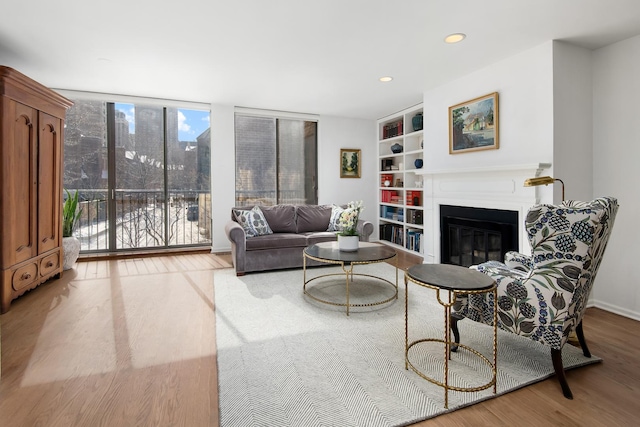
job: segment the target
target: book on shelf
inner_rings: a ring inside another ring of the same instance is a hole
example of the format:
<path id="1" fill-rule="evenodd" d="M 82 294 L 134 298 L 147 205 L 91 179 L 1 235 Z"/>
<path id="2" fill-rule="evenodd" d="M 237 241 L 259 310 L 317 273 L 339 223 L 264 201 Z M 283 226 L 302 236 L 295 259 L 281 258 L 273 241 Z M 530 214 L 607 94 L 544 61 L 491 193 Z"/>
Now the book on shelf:
<path id="1" fill-rule="evenodd" d="M 386 124 L 383 126 L 383 130 L 382 139 L 386 139 L 395 137 L 403 134 L 403 121 L 399 119 L 399 121 Z"/>
<path id="2" fill-rule="evenodd" d="M 406 243 L 405 247 L 410 250 L 422 253 L 421 247 L 423 231 L 419 230 L 409 229 L 406 232 Z"/>
<path id="3" fill-rule="evenodd" d="M 380 237 L 381 239 L 398 245 L 403 247 L 403 227 L 400 225 L 391 224 L 387 223 L 382 223 L 379 227 Z"/>
<path id="4" fill-rule="evenodd" d="M 396 190 L 382 190 L 381 197 L 381 202 L 386 203 L 396 203 L 400 196 L 399 197 Z"/>
<path id="5" fill-rule="evenodd" d="M 423 212 L 420 210 L 407 209 L 407 222 L 411 224 L 419 225 L 423 225 Z"/>

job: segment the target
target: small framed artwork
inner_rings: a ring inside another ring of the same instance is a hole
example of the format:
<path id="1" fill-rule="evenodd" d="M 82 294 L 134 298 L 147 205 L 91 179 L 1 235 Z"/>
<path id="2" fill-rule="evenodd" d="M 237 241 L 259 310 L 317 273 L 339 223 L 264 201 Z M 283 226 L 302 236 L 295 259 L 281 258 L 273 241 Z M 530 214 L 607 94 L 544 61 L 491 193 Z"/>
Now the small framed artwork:
<path id="1" fill-rule="evenodd" d="M 454 154 L 475 151 L 499 148 L 499 122 L 498 93 L 495 92 L 490 94 L 480 97 L 449 107 L 449 153 Z"/>
<path id="2" fill-rule="evenodd" d="M 340 149 L 340 178 L 361 178 L 361 149 Z"/>

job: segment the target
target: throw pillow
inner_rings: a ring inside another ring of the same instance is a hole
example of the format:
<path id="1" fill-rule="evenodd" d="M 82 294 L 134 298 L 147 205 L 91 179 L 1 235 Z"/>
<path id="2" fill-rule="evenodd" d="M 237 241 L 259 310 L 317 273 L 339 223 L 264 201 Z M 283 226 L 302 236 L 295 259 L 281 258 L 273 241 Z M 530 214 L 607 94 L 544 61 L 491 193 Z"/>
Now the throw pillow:
<path id="1" fill-rule="evenodd" d="M 334 232 L 341 231 L 341 227 L 339 225 L 339 221 L 341 216 L 345 209 L 339 206 L 332 205 L 332 210 L 328 226 L 327 231 Z"/>
<path id="2" fill-rule="evenodd" d="M 249 210 L 234 209 L 233 212 L 237 222 L 243 227 L 247 238 L 271 234 L 273 233 L 266 220 L 262 211 L 259 206 L 255 206 L 253 209 Z"/>

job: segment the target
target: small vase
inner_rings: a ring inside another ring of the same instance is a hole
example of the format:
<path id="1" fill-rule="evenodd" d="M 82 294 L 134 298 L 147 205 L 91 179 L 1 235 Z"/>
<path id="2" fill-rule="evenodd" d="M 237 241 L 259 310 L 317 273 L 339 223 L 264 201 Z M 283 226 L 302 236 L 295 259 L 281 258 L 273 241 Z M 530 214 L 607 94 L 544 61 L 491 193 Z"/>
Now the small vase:
<path id="1" fill-rule="evenodd" d="M 419 158 L 414 161 L 414 166 L 415 164 L 416 169 L 419 169 L 423 167 L 423 160 Z"/>
<path id="2" fill-rule="evenodd" d="M 392 152 L 393 153 L 395 154 L 402 153 L 403 150 L 403 146 L 401 144 L 397 143 L 394 143 L 390 148 Z"/>
<path id="3" fill-rule="evenodd" d="M 353 252 L 358 250 L 359 244 L 359 235 L 342 235 L 338 234 L 337 236 L 338 246 L 340 251 L 349 252 Z"/>
<path id="4" fill-rule="evenodd" d="M 81 248 L 81 244 L 78 238 L 71 236 L 73 237 L 65 237 L 62 239 L 63 253 L 63 270 L 67 270 L 72 269 L 79 256 L 79 253 Z"/>
<path id="5" fill-rule="evenodd" d="M 414 131 L 422 130 L 423 128 L 423 117 L 422 113 L 417 113 L 412 119 L 412 126 Z"/>

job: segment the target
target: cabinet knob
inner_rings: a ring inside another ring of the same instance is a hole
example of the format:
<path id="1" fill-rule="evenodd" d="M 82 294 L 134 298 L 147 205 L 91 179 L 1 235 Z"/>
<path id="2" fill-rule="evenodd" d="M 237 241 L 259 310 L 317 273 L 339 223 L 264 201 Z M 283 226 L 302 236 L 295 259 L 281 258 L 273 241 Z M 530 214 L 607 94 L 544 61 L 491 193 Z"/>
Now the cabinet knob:
<path id="1" fill-rule="evenodd" d="M 46 267 L 52 267 L 54 265 L 52 261 L 49 261 L 46 265 Z"/>
<path id="2" fill-rule="evenodd" d="M 31 274 L 29 273 L 25 273 L 22 275 L 22 279 L 25 280 L 27 280 L 31 278 Z"/>

